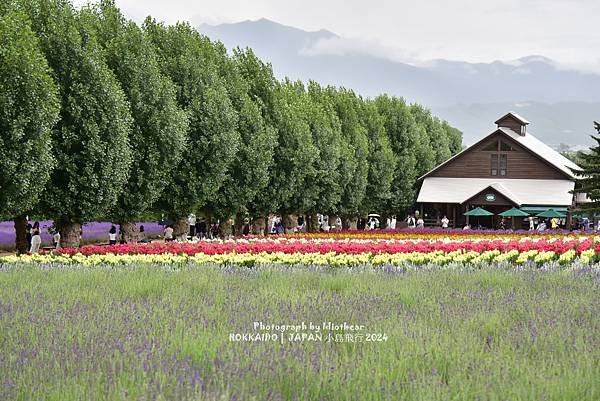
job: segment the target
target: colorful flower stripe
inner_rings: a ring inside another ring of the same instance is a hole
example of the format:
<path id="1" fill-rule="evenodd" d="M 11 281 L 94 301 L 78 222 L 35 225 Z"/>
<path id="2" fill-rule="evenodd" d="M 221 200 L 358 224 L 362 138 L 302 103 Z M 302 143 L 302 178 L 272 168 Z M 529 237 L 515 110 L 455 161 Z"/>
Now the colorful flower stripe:
<path id="1" fill-rule="evenodd" d="M 142 264 L 181 264 L 194 263 L 200 265 L 208 263 L 221 264 L 256 265 L 262 264 L 311 265 L 328 265 L 336 267 L 362 265 L 371 265 L 375 266 L 388 265 L 396 266 L 407 265 L 423 265 L 427 264 L 444 265 L 452 263 L 477 265 L 502 262 L 519 265 L 529 262 L 540 266 L 555 261 L 562 265 L 569 264 L 577 260 L 582 264 L 589 264 L 596 261 L 596 254 L 593 249 L 584 251 L 579 254 L 573 249 L 560 254 L 556 252 L 532 250 L 522 252 L 515 249 L 506 252 L 494 250 L 481 252 L 458 250 L 447 253 L 443 251 L 403 253 L 381 253 L 339 254 L 334 252 L 324 253 L 287 253 L 279 252 L 209 254 L 197 253 L 193 255 L 183 254 L 95 254 L 87 256 L 79 253 L 71 255 L 67 254 L 44 254 L 1 257 L 0 263 L 12 263 L 67 264 L 97 265 Z"/>
<path id="2" fill-rule="evenodd" d="M 149 255 L 164 254 L 183 254 L 191 256 L 200 253 L 208 255 L 215 255 L 231 253 L 244 254 L 272 253 L 303 254 L 315 253 L 326 254 L 330 253 L 355 255 L 365 253 L 377 254 L 418 253 L 466 251 L 483 252 L 497 250 L 501 252 L 508 252 L 514 250 L 521 252 L 536 250 L 540 252 L 554 252 L 560 254 L 572 249 L 578 253 L 600 247 L 600 237 L 589 237 L 537 238 L 478 240 L 397 240 L 312 240 L 280 237 L 265 239 L 243 239 L 211 242 L 203 241 L 194 243 L 162 242 L 147 244 L 130 244 L 107 246 L 85 246 L 79 249 L 60 249 L 58 253 L 68 255 L 80 253 L 86 256 L 100 254 L 145 254 Z"/>
<path id="3" fill-rule="evenodd" d="M 457 239 L 464 238 L 511 238 L 518 239 L 524 237 L 562 237 L 574 234 L 572 232 L 561 230 L 550 230 L 542 232 L 521 230 L 517 231 L 495 230 L 473 230 L 451 229 L 424 229 L 420 230 L 412 229 L 404 229 L 400 230 L 381 230 L 365 231 L 349 230 L 312 233 L 302 233 L 285 235 L 289 237 L 302 238 L 325 238 L 342 239 L 346 238 L 357 239 L 432 239 L 450 237 Z M 589 235 L 594 233 L 587 233 Z"/>

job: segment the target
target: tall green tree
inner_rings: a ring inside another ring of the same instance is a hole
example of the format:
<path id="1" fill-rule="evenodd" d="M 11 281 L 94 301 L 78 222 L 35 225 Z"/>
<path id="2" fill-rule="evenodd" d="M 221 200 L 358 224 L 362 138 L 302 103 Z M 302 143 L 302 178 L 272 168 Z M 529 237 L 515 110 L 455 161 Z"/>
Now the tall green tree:
<path id="1" fill-rule="evenodd" d="M 591 135 L 592 139 L 596 142 L 596 146 L 591 147 L 588 152 L 580 154 L 579 164 L 580 170 L 572 170 L 574 174 L 578 177 L 576 181 L 575 190 L 575 194 L 586 194 L 590 202 L 581 203 L 578 208 L 582 211 L 587 212 L 591 214 L 600 215 L 600 123 L 594 122 L 597 135 Z"/>
<path id="2" fill-rule="evenodd" d="M 386 208 L 392 196 L 391 189 L 396 164 L 396 160 L 385 129 L 384 119 L 379 113 L 377 107 L 373 101 L 367 101 L 362 103 L 362 111 L 361 116 L 367 134 L 369 150 L 367 158 L 368 166 L 368 175 L 366 191 L 366 195 L 361 206 L 362 213 L 375 212 L 387 212 Z"/>
<path id="3" fill-rule="evenodd" d="M 215 51 L 218 62 L 220 74 L 223 78 L 233 105 L 238 114 L 238 122 L 237 129 L 240 135 L 240 144 L 229 171 L 218 194 L 213 198 L 209 204 L 214 213 L 225 221 L 228 216 L 235 216 L 237 231 L 241 230 L 245 214 L 251 212 L 256 198 L 263 194 L 269 182 L 269 173 L 274 161 L 273 156 L 277 138 L 276 130 L 265 122 L 262 110 L 258 102 L 253 101 L 250 92 L 251 84 L 244 73 L 238 59 L 228 57 L 226 50 L 222 44 L 215 43 Z M 228 234 L 231 227 L 227 224 L 222 224 L 223 234 Z"/>
<path id="4" fill-rule="evenodd" d="M 446 131 L 446 135 L 449 140 L 449 146 L 450 152 L 452 156 L 462 151 L 462 132 L 456 128 L 450 126 L 447 121 L 443 121 L 442 124 L 443 129 Z"/>
<path id="5" fill-rule="evenodd" d="M 442 123 L 438 118 L 433 116 L 429 110 L 418 104 L 413 104 L 411 107 L 411 111 L 418 125 L 423 128 L 432 147 L 434 154 L 434 165 L 441 164 L 452 156 L 450 139 L 448 138 L 447 131 L 443 128 Z"/>
<path id="6" fill-rule="evenodd" d="M 177 103 L 175 86 L 170 79 L 161 73 L 154 47 L 143 31 L 134 23 L 126 20 L 115 6 L 113 0 L 104 0 L 95 7 L 83 10 L 89 20 L 90 25 L 94 27 L 98 38 L 105 50 L 107 63 L 118 79 L 130 103 L 133 120 L 133 125 L 129 135 L 129 140 L 132 145 L 132 161 L 130 177 L 110 214 L 111 219 L 119 223 L 127 241 L 134 240 L 137 236 L 137 228 L 134 222 L 150 210 L 152 205 L 162 196 L 165 188 L 175 168 L 180 163 L 185 143 L 188 122 L 186 114 Z"/>
<path id="7" fill-rule="evenodd" d="M 219 74 L 218 67 L 215 63 L 215 54 L 213 45 L 208 38 L 202 36 L 188 25 L 180 23 L 167 27 L 147 18 L 143 27 L 157 48 L 161 70 L 176 84 L 178 104 L 188 113 L 189 123 L 186 135 L 187 143 L 183 153 L 183 160 L 177 165 L 160 204 L 177 222 L 174 234 L 181 235 L 188 229 L 184 219 L 191 210 L 205 208 L 217 194 L 227 177 L 240 145 L 240 135 L 238 129 L 238 115 L 232 103 L 224 80 Z"/>
<path id="8" fill-rule="evenodd" d="M 37 204 L 54 166 L 51 143 L 51 128 L 58 119 L 59 105 L 56 86 L 51 76 L 51 71 L 39 45 L 39 41 L 31 29 L 30 22 L 24 14 L 13 10 L 0 15 L 0 212 L 0 216 L 14 218 L 17 237 L 17 249 L 20 254 L 28 251 L 25 236 L 26 221 L 24 214 L 32 210 Z"/>
<path id="9" fill-rule="evenodd" d="M 302 210 L 311 216 L 310 222 L 313 226 L 309 229 L 315 229 L 316 213 L 335 214 L 340 203 L 343 190 L 343 184 L 340 168 L 342 161 L 342 137 L 341 124 L 334 108 L 333 102 L 324 89 L 316 82 L 310 81 L 308 85 L 309 107 L 307 116 L 313 142 L 317 153 L 314 162 L 313 176 L 307 178 L 302 197 L 304 203 Z"/>
<path id="10" fill-rule="evenodd" d="M 402 213 L 413 204 L 415 196 L 414 184 L 417 178 L 417 146 L 420 133 L 414 118 L 411 113 L 409 108 L 402 98 L 391 97 L 383 95 L 375 98 L 375 103 L 384 121 L 384 126 L 393 152 L 396 160 L 391 188 L 391 196 L 384 211 L 394 214 Z"/>
<path id="11" fill-rule="evenodd" d="M 116 78 L 105 62 L 102 50 L 89 27 L 81 23 L 71 4 L 64 0 L 23 0 L 32 21 L 33 28 L 41 39 L 41 44 L 59 88 L 61 105 L 60 119 L 53 130 L 52 139 L 56 163 L 42 200 L 46 214 L 54 219 L 60 228 L 63 246 L 75 247 L 79 245 L 81 224 L 106 215 L 116 203 L 129 176 L 131 157 L 128 137 L 131 126 L 131 116 L 126 98 Z"/>
<path id="12" fill-rule="evenodd" d="M 317 156 L 317 151 L 313 141 L 307 115 L 310 105 L 302 83 L 287 81 L 280 85 L 278 90 L 274 116 L 277 133 L 277 144 L 275 148 L 274 159 L 275 161 L 266 193 L 276 206 L 275 211 L 279 211 L 284 217 L 290 214 L 304 211 L 303 201 L 304 189 L 309 178 L 314 176 L 314 163 Z M 290 227 L 292 223 L 286 222 L 286 227 Z"/>
<path id="13" fill-rule="evenodd" d="M 343 192 L 338 211 L 346 217 L 357 216 L 360 210 L 367 190 L 369 168 L 368 159 L 369 145 L 367 131 L 360 118 L 360 102 L 354 92 L 346 89 L 340 89 L 328 88 L 337 115 L 340 120 L 343 140 L 342 146 L 348 148 L 344 149 L 340 167 L 344 172 L 342 181 L 344 185 Z"/>
<path id="14" fill-rule="evenodd" d="M 258 108 L 261 114 L 265 129 L 269 134 L 272 141 L 263 151 L 263 156 L 272 159 L 268 162 L 267 175 L 267 186 L 258 191 L 254 199 L 246 204 L 246 208 L 249 214 L 254 217 L 254 234 L 263 234 L 267 227 L 267 215 L 278 209 L 277 198 L 269 189 L 270 183 L 275 170 L 275 148 L 278 142 L 278 132 L 276 126 L 277 93 L 279 89 L 279 84 L 274 75 L 270 64 L 264 62 L 257 57 L 251 49 L 243 49 L 236 48 L 232 54 L 239 72 L 248 86 L 247 93 L 250 99 Z M 243 120 L 239 120 L 241 125 Z"/>

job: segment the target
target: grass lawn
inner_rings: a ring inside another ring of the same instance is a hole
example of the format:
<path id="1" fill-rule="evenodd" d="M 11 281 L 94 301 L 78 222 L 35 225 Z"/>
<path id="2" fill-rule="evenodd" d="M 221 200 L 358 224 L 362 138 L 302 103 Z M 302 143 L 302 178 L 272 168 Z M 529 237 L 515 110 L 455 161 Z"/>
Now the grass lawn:
<path id="1" fill-rule="evenodd" d="M 597 273 L 514 271 L 488 268 L 478 271 L 443 270 L 407 273 L 378 272 L 371 269 L 347 270 L 267 267 L 256 269 L 203 266 L 169 270 L 159 266 L 108 268 L 47 268 L 16 264 L 0 271 L 0 399 L 89 400 L 468 400 L 599 400 L 600 392 L 600 278 Z M 284 332 L 285 341 L 250 341 L 251 335 L 282 332 L 255 329 L 254 321 L 270 325 L 321 325 L 325 322 L 364 325 L 364 330 L 323 330 L 320 342 L 309 329 L 299 329 L 314 336 L 298 342 L 289 341 L 292 328 Z"/>

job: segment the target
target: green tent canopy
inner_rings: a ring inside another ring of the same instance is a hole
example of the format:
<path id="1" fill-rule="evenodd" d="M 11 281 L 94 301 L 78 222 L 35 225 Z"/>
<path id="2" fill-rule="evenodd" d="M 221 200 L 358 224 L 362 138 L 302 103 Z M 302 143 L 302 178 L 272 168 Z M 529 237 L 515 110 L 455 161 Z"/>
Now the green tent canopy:
<path id="1" fill-rule="evenodd" d="M 558 212 L 565 214 L 567 213 L 567 207 L 563 206 L 557 206 L 550 205 L 546 206 L 523 206 L 519 209 L 531 215 L 536 215 L 549 209 L 552 209 Z"/>
<path id="2" fill-rule="evenodd" d="M 491 216 L 495 214 L 480 207 L 477 207 L 477 208 L 470 210 L 463 214 L 466 216 Z"/>
<path id="3" fill-rule="evenodd" d="M 553 209 L 549 209 L 536 215 L 537 217 L 554 218 L 564 218 L 567 216 Z"/>
<path id="4" fill-rule="evenodd" d="M 499 213 L 500 216 L 507 217 L 525 217 L 529 216 L 529 214 L 519 209 L 512 207 L 514 208 L 512 208 L 501 213 Z"/>

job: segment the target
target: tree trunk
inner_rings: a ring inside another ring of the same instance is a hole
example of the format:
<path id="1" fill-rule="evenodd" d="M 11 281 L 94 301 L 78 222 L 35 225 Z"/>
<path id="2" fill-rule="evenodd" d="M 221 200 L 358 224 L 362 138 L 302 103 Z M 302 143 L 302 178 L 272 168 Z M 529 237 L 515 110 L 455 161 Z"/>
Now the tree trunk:
<path id="1" fill-rule="evenodd" d="M 319 230 L 319 226 L 318 217 L 316 213 L 311 214 L 307 215 L 307 231 L 313 233 L 318 232 Z"/>
<path id="2" fill-rule="evenodd" d="M 81 236 L 81 224 L 77 223 L 65 223 L 60 225 L 61 243 L 61 248 L 77 248 L 80 246 Z"/>
<path id="3" fill-rule="evenodd" d="M 252 234 L 257 235 L 261 236 L 265 235 L 266 224 L 265 221 L 266 221 L 264 217 L 260 217 L 253 220 Z"/>
<path id="4" fill-rule="evenodd" d="M 358 221 L 358 217 L 354 216 L 352 217 L 350 217 L 349 220 L 350 221 L 349 230 L 356 230 L 359 228 L 357 227 Z"/>
<path id="5" fill-rule="evenodd" d="M 174 231 L 173 233 L 174 239 L 179 240 L 187 240 L 187 236 L 189 232 L 189 225 L 186 217 L 182 217 L 177 219 L 173 227 Z"/>
<path id="6" fill-rule="evenodd" d="M 235 236 L 239 237 L 243 235 L 244 219 L 244 217 L 241 212 L 240 214 L 238 211 L 235 216 Z"/>
<path id="7" fill-rule="evenodd" d="M 25 215 L 21 215 L 14 219 L 14 224 L 16 236 L 16 246 L 17 254 L 25 254 L 29 251 L 26 236 L 26 232 L 27 220 Z"/>
<path id="8" fill-rule="evenodd" d="M 232 231 L 232 226 L 230 220 L 231 219 L 224 219 L 219 222 L 219 234 L 222 240 L 228 239 L 232 236 L 233 232 Z"/>
<path id="9" fill-rule="evenodd" d="M 297 220 L 296 215 L 287 214 L 283 214 L 282 218 L 285 232 L 285 234 L 290 234 L 294 233 L 294 230 L 297 225 Z"/>
<path id="10" fill-rule="evenodd" d="M 120 223 L 120 230 L 123 235 L 125 240 L 127 243 L 134 242 L 138 242 L 139 240 L 140 234 L 139 236 L 139 231 L 136 224 L 131 222 L 127 222 L 123 223 Z"/>

